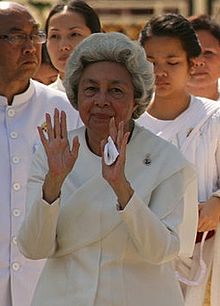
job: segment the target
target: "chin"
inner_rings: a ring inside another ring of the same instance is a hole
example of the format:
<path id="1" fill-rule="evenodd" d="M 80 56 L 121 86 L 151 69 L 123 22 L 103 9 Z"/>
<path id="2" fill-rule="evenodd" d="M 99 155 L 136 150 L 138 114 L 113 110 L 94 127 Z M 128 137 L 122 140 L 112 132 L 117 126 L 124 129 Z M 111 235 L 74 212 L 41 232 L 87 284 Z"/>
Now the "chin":
<path id="1" fill-rule="evenodd" d="M 31 63 L 33 64 L 28 64 L 23 67 L 23 69 L 21 69 L 21 72 L 25 74 L 31 74 L 33 75 L 38 71 L 39 65 L 35 63 Z"/>
<path id="2" fill-rule="evenodd" d="M 157 88 L 156 93 L 157 96 L 163 98 L 161 97 L 166 97 L 170 95 L 170 92 L 166 90 L 159 90 L 161 89 L 158 90 Z"/>
<path id="3" fill-rule="evenodd" d="M 210 80 L 206 78 L 200 78 L 196 79 L 192 82 L 191 82 L 188 84 L 192 87 L 201 87 L 205 86 L 206 87 L 210 82 Z"/>
<path id="4" fill-rule="evenodd" d="M 23 80 L 25 80 L 29 81 L 29 79 L 33 78 L 35 74 L 36 70 L 25 70 L 21 71 L 21 72 L 17 78 L 18 79 Z"/>

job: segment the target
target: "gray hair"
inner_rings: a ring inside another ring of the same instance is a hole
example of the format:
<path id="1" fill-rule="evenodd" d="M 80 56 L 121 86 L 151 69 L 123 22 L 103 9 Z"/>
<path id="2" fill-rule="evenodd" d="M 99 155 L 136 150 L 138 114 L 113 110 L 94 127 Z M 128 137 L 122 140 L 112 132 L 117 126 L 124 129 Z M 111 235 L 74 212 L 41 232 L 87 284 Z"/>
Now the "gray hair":
<path id="1" fill-rule="evenodd" d="M 78 87 L 81 75 L 86 66 L 92 63 L 103 61 L 117 62 L 123 64 L 130 74 L 134 88 L 134 97 L 137 107 L 133 114 L 133 119 L 137 119 L 145 110 L 152 97 L 154 86 L 154 78 L 153 67 L 151 63 L 147 61 L 144 49 L 136 42 L 132 41 L 125 35 L 121 33 L 112 32 L 110 33 L 95 33 L 84 39 L 75 49 L 69 58 L 67 63 L 64 84 L 67 95 L 74 108 L 78 109 Z"/>

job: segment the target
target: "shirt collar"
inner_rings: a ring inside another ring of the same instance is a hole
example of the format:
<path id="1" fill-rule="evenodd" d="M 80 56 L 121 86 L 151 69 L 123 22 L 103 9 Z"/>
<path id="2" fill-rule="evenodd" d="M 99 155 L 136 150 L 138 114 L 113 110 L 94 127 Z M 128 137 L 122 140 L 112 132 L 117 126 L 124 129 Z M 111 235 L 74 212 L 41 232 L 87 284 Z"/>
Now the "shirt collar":
<path id="1" fill-rule="evenodd" d="M 35 91 L 35 87 L 33 82 L 31 79 L 29 82 L 29 85 L 25 92 L 22 93 L 14 96 L 12 106 L 17 106 L 25 103 L 33 96 Z M 0 96 L 0 105 L 8 105 L 7 98 L 4 96 Z"/>
<path id="2" fill-rule="evenodd" d="M 63 82 L 59 76 L 59 74 L 56 81 L 57 83 L 57 89 L 61 91 L 65 92 L 65 88 L 64 87 Z"/>

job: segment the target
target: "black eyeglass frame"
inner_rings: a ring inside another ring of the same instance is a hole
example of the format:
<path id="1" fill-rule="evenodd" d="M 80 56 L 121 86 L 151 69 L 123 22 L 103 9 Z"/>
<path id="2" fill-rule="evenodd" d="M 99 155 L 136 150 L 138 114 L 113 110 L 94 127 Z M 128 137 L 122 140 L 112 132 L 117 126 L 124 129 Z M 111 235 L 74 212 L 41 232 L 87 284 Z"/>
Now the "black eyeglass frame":
<path id="1" fill-rule="evenodd" d="M 44 31 L 39 31 L 39 32 L 32 34 L 18 33 L 0 34 L 0 40 L 4 40 L 8 42 L 13 45 L 20 45 L 24 44 L 27 40 L 28 39 L 30 39 L 33 43 L 38 44 L 42 44 L 46 42 L 46 35 Z"/>

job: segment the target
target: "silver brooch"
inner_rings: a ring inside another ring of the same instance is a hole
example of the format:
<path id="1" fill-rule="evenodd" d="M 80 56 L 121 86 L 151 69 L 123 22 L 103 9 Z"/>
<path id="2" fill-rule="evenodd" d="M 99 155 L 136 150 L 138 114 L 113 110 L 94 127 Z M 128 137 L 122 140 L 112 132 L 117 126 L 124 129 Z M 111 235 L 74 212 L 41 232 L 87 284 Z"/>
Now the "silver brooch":
<path id="1" fill-rule="evenodd" d="M 146 155 L 143 161 L 146 166 L 147 164 L 147 166 L 151 164 L 151 155 L 150 154 L 146 154 Z"/>

